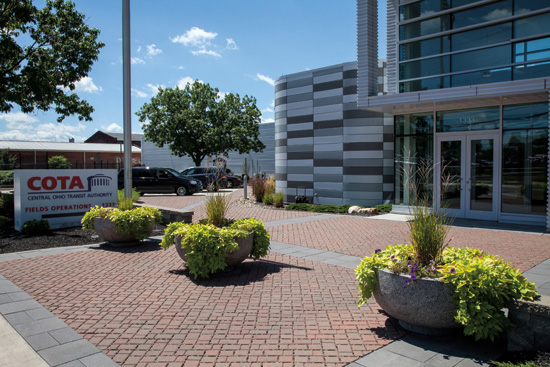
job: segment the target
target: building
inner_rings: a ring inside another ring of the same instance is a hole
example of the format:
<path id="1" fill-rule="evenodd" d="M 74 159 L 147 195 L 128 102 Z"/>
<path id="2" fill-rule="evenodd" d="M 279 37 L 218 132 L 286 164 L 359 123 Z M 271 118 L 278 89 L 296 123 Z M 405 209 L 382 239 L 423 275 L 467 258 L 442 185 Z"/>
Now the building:
<path id="1" fill-rule="evenodd" d="M 435 193 L 432 204 L 437 209 L 446 208 L 447 212 L 456 217 L 550 226 L 550 214 L 548 205 L 549 161 L 548 131 L 549 127 L 548 107 L 550 80 L 550 2 L 543 0 L 477 0 L 387 0 L 387 93 L 379 89 L 377 16 L 378 0 L 357 0 L 357 108 L 365 113 L 389 115 L 389 126 L 386 117 L 371 121 L 374 131 L 382 131 L 383 137 L 356 142 L 372 149 L 371 156 L 391 156 L 393 192 L 391 199 L 396 209 L 408 210 L 410 191 L 407 183 L 418 178 L 417 168 L 424 162 L 431 162 L 433 180 L 428 185 Z M 303 143 L 286 135 L 286 147 L 277 151 L 277 174 L 287 174 L 286 196 L 292 195 L 291 181 L 298 177 L 282 171 L 293 166 L 288 153 Z M 294 113 L 280 103 L 276 124 L 278 137 L 295 127 Z M 342 144 L 343 161 L 341 166 L 332 166 L 331 172 L 349 171 L 346 152 Z M 383 184 L 389 189 L 389 162 L 382 161 Z M 287 88 L 289 80 L 282 76 L 276 85 L 276 94 Z M 313 155 L 313 175 L 324 170 L 317 164 Z M 377 169 L 369 171 L 354 180 L 366 180 Z M 313 120 L 321 110 L 313 104 Z M 444 177 L 453 177 L 451 185 L 444 185 Z M 312 151 L 319 151 L 314 136 Z M 319 187 L 317 177 L 313 176 L 313 187 Z M 315 127 L 317 121 L 303 120 Z M 351 137 L 347 136 L 344 129 L 342 141 Z M 332 137 L 338 145 L 339 134 Z M 344 197 L 345 202 L 346 186 L 342 185 Z M 350 179 L 344 174 L 343 183 Z"/>
<path id="2" fill-rule="evenodd" d="M 71 168 L 78 169 L 86 169 L 113 168 L 118 169 L 123 167 L 123 146 L 111 144 L 93 144 L 81 143 L 34 141 L 0 141 L 0 151 L 9 149 L 10 155 L 17 158 L 15 169 L 48 169 L 48 159 L 53 156 L 63 155 L 71 164 Z M 141 149 L 136 147 L 132 147 L 132 164 L 135 166 L 141 166 Z"/>
<path id="3" fill-rule="evenodd" d="M 98 131 L 95 133 L 84 142 L 87 143 L 95 143 L 116 144 L 123 144 L 124 140 L 124 133 L 109 133 Z M 141 141 L 143 137 L 143 134 L 131 134 L 132 145 L 136 147 L 141 148 Z"/>
<path id="4" fill-rule="evenodd" d="M 267 146 L 261 153 L 251 152 L 248 154 L 239 154 L 235 152 L 229 152 L 228 157 L 209 157 L 201 164 L 204 166 L 214 166 L 216 158 L 225 161 L 226 167 L 230 168 L 233 174 L 239 175 L 243 173 L 243 165 L 246 158 L 250 166 L 249 174 L 261 173 L 270 174 L 275 174 L 275 142 L 274 137 L 275 125 L 272 121 L 271 123 L 261 123 L 259 139 Z M 179 157 L 172 154 L 167 146 L 160 148 L 151 142 L 143 140 L 142 147 L 143 165 L 154 167 L 166 167 L 175 169 L 179 171 L 191 167 L 196 166 L 189 156 Z"/>

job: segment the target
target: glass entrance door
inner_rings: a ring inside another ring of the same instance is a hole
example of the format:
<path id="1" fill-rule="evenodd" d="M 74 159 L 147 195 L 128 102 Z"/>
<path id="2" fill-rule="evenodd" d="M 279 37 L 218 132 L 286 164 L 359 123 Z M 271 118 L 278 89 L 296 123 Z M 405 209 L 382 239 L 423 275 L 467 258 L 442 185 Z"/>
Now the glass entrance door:
<path id="1" fill-rule="evenodd" d="M 454 134 L 449 136 L 441 135 L 436 138 L 436 161 L 435 165 L 436 203 L 436 208 L 444 210 L 448 215 L 460 218 L 467 218 L 489 220 L 498 220 L 498 205 L 500 194 L 497 170 L 498 164 L 499 138 L 498 133 L 470 133 L 458 135 Z"/>

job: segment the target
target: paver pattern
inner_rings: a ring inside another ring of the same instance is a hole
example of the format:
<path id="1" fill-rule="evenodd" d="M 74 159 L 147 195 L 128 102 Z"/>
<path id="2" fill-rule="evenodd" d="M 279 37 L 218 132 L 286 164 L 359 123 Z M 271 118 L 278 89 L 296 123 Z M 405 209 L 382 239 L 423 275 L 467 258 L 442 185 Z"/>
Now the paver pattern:
<path id="1" fill-rule="evenodd" d="M 251 366 L 304 366 L 308 365 L 339 366 L 349 363 L 403 335 L 402 330 L 380 312 L 374 301 L 358 309 L 356 284 L 352 270 L 272 253 L 267 259 L 254 262 L 249 260 L 235 270 L 214 276 L 211 280 L 196 281 L 189 277 L 174 249 L 160 250 L 156 244 L 144 248 L 117 250 L 104 249 L 31 259 L 7 261 L 0 264 L 1 273 L 20 287 L 122 366 L 223 366 L 228 365 Z"/>

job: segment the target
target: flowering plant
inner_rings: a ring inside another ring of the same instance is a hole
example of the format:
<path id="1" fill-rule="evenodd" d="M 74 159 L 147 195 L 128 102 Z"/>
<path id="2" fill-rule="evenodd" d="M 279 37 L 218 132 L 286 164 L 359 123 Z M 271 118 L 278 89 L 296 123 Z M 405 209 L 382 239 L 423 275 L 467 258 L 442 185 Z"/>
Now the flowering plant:
<path id="1" fill-rule="evenodd" d="M 355 270 L 359 285 L 360 295 L 359 306 L 363 304 L 371 297 L 378 281 L 377 274 L 378 269 L 389 269 L 395 273 L 405 273 L 411 276 L 405 281 L 404 287 L 422 277 L 438 278 L 452 286 L 454 290 L 453 297 L 455 304 L 455 320 L 464 326 L 464 335 L 474 335 L 476 339 L 487 338 L 493 339 L 501 332 L 507 329 L 511 324 L 502 310 L 511 299 L 535 300 L 539 297 L 534 284 L 530 282 L 508 263 L 497 257 L 476 249 L 447 247 L 442 251 L 440 263 L 432 261 L 427 264 L 418 263 L 414 259 L 415 252 L 412 244 L 389 246 L 382 250 L 378 250 L 370 257 L 365 257 Z"/>

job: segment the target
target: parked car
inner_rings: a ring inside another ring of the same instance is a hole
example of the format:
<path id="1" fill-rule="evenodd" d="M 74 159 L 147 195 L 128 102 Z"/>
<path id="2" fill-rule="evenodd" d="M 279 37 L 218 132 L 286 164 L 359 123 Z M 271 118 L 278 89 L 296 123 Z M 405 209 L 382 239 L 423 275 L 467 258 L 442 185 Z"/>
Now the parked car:
<path id="1" fill-rule="evenodd" d="M 201 181 L 204 188 L 207 189 L 212 188 L 215 190 L 221 188 L 226 188 L 228 185 L 227 173 L 222 169 L 218 167 L 192 167 L 181 171 L 181 174 L 190 178 L 197 179 Z"/>
<path id="2" fill-rule="evenodd" d="M 238 177 L 232 176 L 228 176 L 227 179 L 227 187 L 229 188 L 236 187 L 240 187 L 243 183 L 242 179 Z"/>
<path id="3" fill-rule="evenodd" d="M 170 168 L 144 167 L 134 167 L 132 170 L 132 185 L 139 193 L 175 193 L 180 196 L 187 195 L 191 195 L 202 190 L 202 183 L 198 180 L 184 177 L 177 171 Z M 124 187 L 124 170 L 120 170 L 118 174 L 118 188 L 121 189 Z"/>

